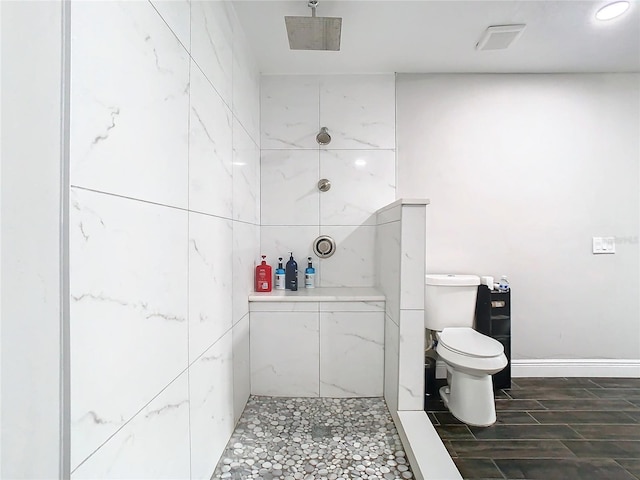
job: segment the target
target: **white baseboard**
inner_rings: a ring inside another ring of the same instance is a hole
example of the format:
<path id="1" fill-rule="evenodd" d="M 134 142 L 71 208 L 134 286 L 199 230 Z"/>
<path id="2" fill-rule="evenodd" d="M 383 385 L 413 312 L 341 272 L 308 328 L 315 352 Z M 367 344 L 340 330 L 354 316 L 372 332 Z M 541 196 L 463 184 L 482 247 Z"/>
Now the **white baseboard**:
<path id="1" fill-rule="evenodd" d="M 530 360 L 511 360 L 511 373 L 513 378 L 522 377 L 608 377 L 631 378 L 640 378 L 640 360 L 588 359 L 534 359 Z M 436 378 L 446 378 L 446 370 L 443 362 L 438 360 L 436 366 Z"/>
<path id="2" fill-rule="evenodd" d="M 512 360 L 511 367 L 512 377 L 609 377 L 632 378 L 640 378 L 640 360 L 612 359 L 541 359 L 539 360 Z"/>

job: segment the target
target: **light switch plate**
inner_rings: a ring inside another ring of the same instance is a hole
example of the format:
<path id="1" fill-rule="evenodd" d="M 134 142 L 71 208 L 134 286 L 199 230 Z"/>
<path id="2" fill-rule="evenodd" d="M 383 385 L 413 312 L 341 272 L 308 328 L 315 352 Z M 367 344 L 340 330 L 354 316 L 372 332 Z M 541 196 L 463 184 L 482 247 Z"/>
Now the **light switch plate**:
<path id="1" fill-rule="evenodd" d="M 615 237 L 593 237 L 592 242 L 592 250 L 593 254 L 615 254 Z"/>

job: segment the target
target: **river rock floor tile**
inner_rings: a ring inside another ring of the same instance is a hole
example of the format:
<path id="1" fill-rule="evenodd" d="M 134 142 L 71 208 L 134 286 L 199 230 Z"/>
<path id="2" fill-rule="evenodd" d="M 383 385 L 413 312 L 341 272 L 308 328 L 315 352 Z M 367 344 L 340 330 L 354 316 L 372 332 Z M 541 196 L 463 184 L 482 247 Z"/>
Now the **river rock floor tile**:
<path id="1" fill-rule="evenodd" d="M 413 475 L 398 434 L 383 398 L 287 398 L 251 396 L 249 401 L 223 454 L 212 478 L 239 480 L 249 479 L 264 480 L 347 480 L 356 478 L 370 480 L 412 479 Z"/>

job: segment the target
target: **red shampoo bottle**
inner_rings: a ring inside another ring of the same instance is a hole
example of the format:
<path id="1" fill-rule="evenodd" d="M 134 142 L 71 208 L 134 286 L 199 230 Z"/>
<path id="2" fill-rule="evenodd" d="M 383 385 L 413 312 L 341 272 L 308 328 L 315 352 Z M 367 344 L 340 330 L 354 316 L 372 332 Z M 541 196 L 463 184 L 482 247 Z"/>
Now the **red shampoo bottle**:
<path id="1" fill-rule="evenodd" d="M 261 264 L 256 267 L 255 278 L 255 292 L 272 292 L 272 282 L 273 278 L 272 273 L 272 267 L 266 264 L 266 256 L 262 254 L 262 260 Z"/>

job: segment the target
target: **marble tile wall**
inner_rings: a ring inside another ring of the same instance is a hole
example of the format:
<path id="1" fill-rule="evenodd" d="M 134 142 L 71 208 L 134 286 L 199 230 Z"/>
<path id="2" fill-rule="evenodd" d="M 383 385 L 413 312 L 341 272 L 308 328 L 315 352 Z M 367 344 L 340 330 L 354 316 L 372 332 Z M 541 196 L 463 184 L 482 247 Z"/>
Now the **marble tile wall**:
<path id="1" fill-rule="evenodd" d="M 255 395 L 305 397 L 366 397 L 381 396 L 383 392 L 384 362 L 384 302 L 251 302 L 251 329 L 250 353 L 251 369 L 251 393 Z"/>
<path id="2" fill-rule="evenodd" d="M 71 285 L 71 478 L 209 478 L 249 397 L 250 385 L 248 293 L 252 290 L 254 260 L 259 254 L 260 223 L 259 76 L 230 2 L 176 0 L 143 2 L 74 2 L 72 8 L 71 177 L 70 275 Z"/>
<path id="3" fill-rule="evenodd" d="M 376 232 L 375 256 L 378 260 L 376 273 L 377 287 L 386 295 L 384 356 L 385 360 L 384 395 L 392 415 L 397 419 L 397 412 L 411 410 L 421 411 L 423 407 L 424 385 L 424 280 L 426 268 L 426 210 L 427 200 L 399 200 L 393 204 L 380 210 L 376 216 L 377 223 Z"/>
<path id="4" fill-rule="evenodd" d="M 307 256 L 313 256 L 312 242 L 319 235 L 330 235 L 337 241 L 337 252 L 330 258 L 320 260 L 314 257 L 318 286 L 375 286 L 374 242 L 375 238 L 375 219 L 373 215 L 379 208 L 395 200 L 395 75 L 268 76 L 261 78 L 261 249 L 274 267 L 279 256 L 287 258 L 287 252 L 293 251 L 302 276 Z M 314 138 L 322 127 L 327 127 L 332 138 L 330 145 L 320 147 Z M 327 193 L 318 192 L 317 183 L 320 178 L 328 178 L 333 185 Z"/>

